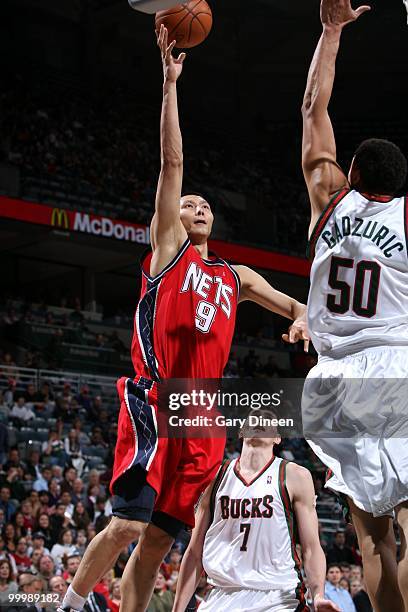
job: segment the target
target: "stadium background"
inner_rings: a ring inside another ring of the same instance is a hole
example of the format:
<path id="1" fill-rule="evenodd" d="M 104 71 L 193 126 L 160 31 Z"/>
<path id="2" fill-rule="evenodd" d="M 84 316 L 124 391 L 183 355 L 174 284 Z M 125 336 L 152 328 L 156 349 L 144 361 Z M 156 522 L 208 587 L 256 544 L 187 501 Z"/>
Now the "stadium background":
<path id="1" fill-rule="evenodd" d="M 132 375 L 129 347 L 140 282 L 138 259 L 146 247 L 159 167 L 159 125 L 162 72 L 154 37 L 152 17 L 132 12 L 124 0 L 2 0 L 0 46 L 0 241 L 1 247 L 0 356 L 0 465 L 0 560 L 10 559 L 12 574 L 30 568 L 31 573 L 15 578 L 23 590 L 48 588 L 51 575 L 60 575 L 69 582 L 87 540 L 109 520 L 108 485 L 115 441 L 117 406 L 114 381 L 120 375 Z M 205 193 L 216 211 L 213 246 L 222 257 L 257 268 L 273 285 L 303 301 L 307 299 L 309 265 L 305 259 L 309 204 L 300 169 L 300 110 L 307 70 L 319 33 L 318 2 L 263 0 L 213 0 L 214 28 L 206 44 L 189 51 L 179 89 L 185 165 L 184 189 Z M 408 152 L 406 59 L 408 42 L 403 3 L 372 1 L 374 12 L 344 34 L 332 109 L 341 164 L 346 168 L 358 143 L 365 137 L 388 137 Z M 316 359 L 279 342 L 286 321 L 248 303 L 240 306 L 235 340 L 226 376 L 304 376 Z M 344 523 L 337 501 L 323 490 L 324 470 L 302 440 L 286 441 L 278 451 L 314 470 L 322 540 L 330 560 L 361 564 L 353 530 Z M 176 550 L 162 569 L 170 591 L 157 589 L 150 610 L 170 610 L 179 554 Z M 53 561 L 39 555 L 41 539 L 32 536 L 42 530 Z M 345 530 L 346 547 L 332 547 L 338 529 Z M 63 528 L 71 529 L 73 543 L 58 544 Z M 129 550 L 124 552 L 114 571 L 119 579 Z M 0 572 L 0 593 L 14 587 Z M 110 575 L 97 588 L 107 596 Z M 226 448 L 230 455 L 236 452 L 234 440 Z M 204 582 L 199 588 L 198 599 L 207 588 Z"/>

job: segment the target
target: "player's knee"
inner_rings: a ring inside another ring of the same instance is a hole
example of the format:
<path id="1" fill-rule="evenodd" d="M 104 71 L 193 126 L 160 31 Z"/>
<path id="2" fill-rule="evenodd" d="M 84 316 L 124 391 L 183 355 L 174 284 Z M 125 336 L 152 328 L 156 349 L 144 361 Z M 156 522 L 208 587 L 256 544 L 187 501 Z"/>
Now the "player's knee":
<path id="1" fill-rule="evenodd" d="M 119 517 L 114 517 L 108 527 L 108 536 L 113 542 L 117 544 L 118 548 L 122 548 L 132 543 L 136 540 L 138 540 L 144 531 L 145 527 L 144 525 L 137 521 L 133 521 L 117 518 Z"/>
<path id="2" fill-rule="evenodd" d="M 149 529 L 147 532 L 142 544 L 142 554 L 147 555 L 151 557 L 156 557 L 162 559 L 169 551 L 174 541 L 174 538 L 158 529 Z"/>

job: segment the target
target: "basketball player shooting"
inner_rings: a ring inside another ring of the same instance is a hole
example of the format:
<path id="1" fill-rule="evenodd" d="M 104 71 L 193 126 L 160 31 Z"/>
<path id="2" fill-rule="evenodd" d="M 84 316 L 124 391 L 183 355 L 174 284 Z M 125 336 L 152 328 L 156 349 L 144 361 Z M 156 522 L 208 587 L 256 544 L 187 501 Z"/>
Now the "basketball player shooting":
<path id="1" fill-rule="evenodd" d="M 356 152 L 347 178 L 337 163 L 335 138 L 328 111 L 335 75 L 335 66 L 343 28 L 363 16 L 371 7 L 362 5 L 354 11 L 349 0 L 321 0 L 322 34 L 311 65 L 303 106 L 303 169 L 311 202 L 310 251 L 313 259 L 308 307 L 308 324 L 313 343 L 319 354 L 319 363 L 311 371 L 305 385 L 303 409 L 304 424 L 311 412 L 322 414 L 319 427 L 309 431 L 309 445 L 332 472 L 326 485 L 347 498 L 362 554 L 368 592 L 375 611 L 408 611 L 408 439 L 398 429 L 406 418 L 406 382 L 408 375 L 408 264 L 407 246 L 408 226 L 408 199 L 399 196 L 406 180 L 408 163 L 399 148 L 391 142 L 374 139 L 363 142 Z M 401 546 L 399 568 L 396 559 L 396 542 L 393 529 L 394 511 L 400 528 Z M 337 380 L 336 394 L 324 395 L 324 379 Z M 384 432 L 393 413 L 395 427 L 393 436 Z M 341 439 L 332 436 L 334 430 L 342 435 Z"/>
<path id="2" fill-rule="evenodd" d="M 62 604 L 62 611 L 82 611 L 87 595 L 96 583 L 114 564 L 120 552 L 137 539 L 138 544 L 126 566 L 122 581 L 121 611 L 128 612 L 144 611 L 149 603 L 160 564 L 182 529 L 194 526 L 194 505 L 217 472 L 223 457 L 225 440 L 211 437 L 199 439 L 171 439 L 160 437 L 157 428 L 157 382 L 164 379 L 179 378 L 188 379 L 221 378 L 229 356 L 234 331 L 237 304 L 245 300 L 251 300 L 294 321 L 283 340 L 292 343 L 303 340 L 307 349 L 308 337 L 305 321 L 305 306 L 272 288 L 260 275 L 243 266 L 233 266 L 209 253 L 207 244 L 214 218 L 209 204 L 202 196 L 192 195 L 181 197 L 183 166 L 182 140 L 179 124 L 176 83 L 182 72 L 185 53 L 173 58 L 174 41 L 168 45 L 167 30 L 162 26 L 158 35 L 158 45 L 161 50 L 164 74 L 161 132 L 161 169 L 151 230 L 152 252 L 142 262 L 142 294 L 136 311 L 132 355 L 136 376 L 134 380 L 123 378 L 117 382 L 121 402 L 113 477 L 111 484 L 113 517 L 107 528 L 92 540 Z"/>
<path id="3" fill-rule="evenodd" d="M 173 612 L 184 612 L 197 586 L 204 569 L 213 588 L 208 597 L 199 607 L 200 612 L 217 612 L 221 610 L 239 612 L 300 612 L 309 610 L 305 600 L 306 588 L 300 571 L 301 566 L 295 545 L 295 531 L 299 534 L 303 561 L 316 612 L 340 611 L 337 606 L 324 598 L 326 560 L 319 539 L 314 487 L 310 472 L 302 467 L 274 456 L 273 446 L 281 442 L 277 432 L 260 427 L 252 429 L 246 425 L 242 430 L 243 444 L 241 456 L 233 461 L 224 463 L 214 481 L 207 489 L 198 508 L 195 528 L 182 562 Z M 275 416 L 266 411 L 257 411 L 267 419 Z"/>

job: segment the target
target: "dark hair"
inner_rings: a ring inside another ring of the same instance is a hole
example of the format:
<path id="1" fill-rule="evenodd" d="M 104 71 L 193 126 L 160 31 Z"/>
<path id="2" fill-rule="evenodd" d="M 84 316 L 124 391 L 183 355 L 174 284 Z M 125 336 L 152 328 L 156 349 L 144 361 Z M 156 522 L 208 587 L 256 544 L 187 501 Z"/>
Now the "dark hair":
<path id="1" fill-rule="evenodd" d="M 213 203 L 210 203 L 212 199 L 207 195 L 201 192 L 202 193 L 195 191 L 189 191 L 187 192 L 182 194 L 181 197 L 182 198 L 193 196 L 199 197 L 206 201 L 210 205 L 212 210 L 214 210 L 214 206 Z"/>
<path id="2" fill-rule="evenodd" d="M 407 176 L 407 161 L 404 155 L 397 145 L 387 140 L 375 139 L 370 139 L 362 142 L 356 151 L 354 165 L 360 174 L 359 189 L 372 194 L 381 195 L 395 195 L 401 190 L 405 183 Z"/>
<path id="3" fill-rule="evenodd" d="M 9 583 L 13 581 L 14 580 L 13 567 L 9 559 L 8 558 L 4 558 L 0 560 L 0 566 L 4 564 L 5 564 L 8 566 L 9 570 L 9 575 L 7 581 Z"/>
<path id="4" fill-rule="evenodd" d="M 339 563 L 330 563 L 327 567 L 327 573 L 330 569 L 334 568 L 338 568 L 341 573 L 341 568 Z"/>

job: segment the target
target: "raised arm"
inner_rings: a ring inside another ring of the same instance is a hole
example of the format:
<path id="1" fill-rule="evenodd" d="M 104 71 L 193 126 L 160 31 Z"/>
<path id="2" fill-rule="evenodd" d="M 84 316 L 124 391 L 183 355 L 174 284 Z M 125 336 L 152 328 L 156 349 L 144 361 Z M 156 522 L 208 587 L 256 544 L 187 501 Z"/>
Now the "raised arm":
<path id="1" fill-rule="evenodd" d="M 286 483 L 294 512 L 298 529 L 304 566 L 308 583 L 313 599 L 315 612 L 332 612 L 341 610 L 332 602 L 324 599 L 324 592 L 326 569 L 326 559 L 319 540 L 318 521 L 315 504 L 315 491 L 310 471 L 294 463 L 287 464 Z"/>
<path id="2" fill-rule="evenodd" d="M 157 37 L 157 41 L 161 52 L 164 72 L 163 97 L 160 132 L 161 136 L 161 168 L 156 195 L 155 212 L 151 225 L 151 242 L 153 250 L 153 256 L 151 264 L 151 275 L 157 275 L 171 261 L 187 237 L 186 232 L 180 220 L 180 203 L 183 174 L 183 162 L 182 139 L 179 123 L 177 95 L 177 81 L 182 71 L 185 54 L 181 53 L 177 59 L 171 54 L 176 41 L 169 43 L 167 29 L 162 25 Z"/>
<path id="3" fill-rule="evenodd" d="M 238 265 L 233 267 L 238 274 L 241 282 L 240 301 L 250 300 L 271 311 L 287 318 L 294 322 L 289 329 L 289 333 L 282 336 L 284 342 L 295 343 L 301 340 L 305 341 L 305 350 L 308 351 L 309 341 L 309 335 L 307 331 L 306 316 L 306 306 L 287 295 L 276 290 L 259 274 L 246 266 Z"/>
<path id="4" fill-rule="evenodd" d="M 323 32 L 315 52 L 309 72 L 306 90 L 302 107 L 303 129 L 302 166 L 309 193 L 312 209 L 312 217 L 311 228 L 313 228 L 323 210 L 327 205 L 332 195 L 341 189 L 348 186 L 348 180 L 337 162 L 336 145 L 332 124 L 329 116 L 328 109 L 333 89 L 335 74 L 335 66 L 339 48 L 342 30 L 345 25 L 354 21 L 371 7 L 362 6 L 354 11 L 349 0 L 321 0 L 321 19 L 323 27 Z"/>
<path id="5" fill-rule="evenodd" d="M 172 612 L 185 612 L 187 606 L 195 592 L 203 571 L 202 558 L 205 536 L 210 524 L 210 503 L 213 484 L 211 484 L 206 490 L 199 504 L 195 519 L 195 526 L 193 530 L 190 542 L 183 557 L 177 582 L 176 595 Z"/>

